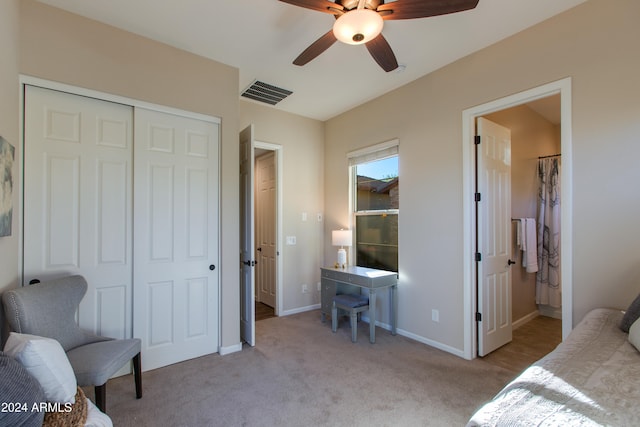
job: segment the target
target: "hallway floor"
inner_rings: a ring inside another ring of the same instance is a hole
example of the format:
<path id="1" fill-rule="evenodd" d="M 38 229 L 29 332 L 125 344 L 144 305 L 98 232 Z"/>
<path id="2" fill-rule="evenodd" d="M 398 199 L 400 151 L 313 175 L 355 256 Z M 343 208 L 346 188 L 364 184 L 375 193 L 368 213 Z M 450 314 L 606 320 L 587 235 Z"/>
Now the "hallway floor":
<path id="1" fill-rule="evenodd" d="M 512 371 L 517 375 L 534 362 L 550 352 L 562 341 L 562 320 L 543 316 L 539 316 L 534 319 L 522 325 L 513 331 L 513 338 L 511 342 L 482 358 L 486 362 Z"/>
<path id="2" fill-rule="evenodd" d="M 275 317 L 274 308 L 271 307 L 261 302 L 260 302 L 255 301 L 255 320 L 257 321 L 273 317 Z"/>

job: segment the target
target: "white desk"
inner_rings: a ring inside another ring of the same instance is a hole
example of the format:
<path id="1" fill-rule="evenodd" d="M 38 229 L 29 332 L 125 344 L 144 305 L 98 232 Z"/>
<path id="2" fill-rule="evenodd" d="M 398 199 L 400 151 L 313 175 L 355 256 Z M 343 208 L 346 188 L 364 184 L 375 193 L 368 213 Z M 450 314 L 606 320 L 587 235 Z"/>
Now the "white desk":
<path id="1" fill-rule="evenodd" d="M 363 287 L 369 290 L 369 302 L 370 342 L 375 343 L 376 298 L 378 289 L 388 289 L 389 295 L 389 306 L 391 334 L 396 335 L 396 311 L 397 273 L 387 271 L 355 266 L 351 266 L 344 268 L 337 268 L 321 267 L 321 314 L 323 323 L 327 315 L 331 316 L 332 297 L 339 293 L 359 293 Z"/>

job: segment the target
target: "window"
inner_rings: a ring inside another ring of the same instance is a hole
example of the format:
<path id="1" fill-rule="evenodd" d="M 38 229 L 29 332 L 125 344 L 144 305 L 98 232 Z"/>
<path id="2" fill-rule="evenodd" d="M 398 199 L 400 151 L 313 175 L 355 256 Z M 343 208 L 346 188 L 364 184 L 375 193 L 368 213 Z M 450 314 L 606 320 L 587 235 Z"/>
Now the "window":
<path id="1" fill-rule="evenodd" d="M 350 154 L 349 158 L 352 171 L 354 216 L 355 232 L 355 265 L 393 271 L 398 271 L 398 231 L 399 197 L 398 148 L 397 140 L 362 151 Z"/>

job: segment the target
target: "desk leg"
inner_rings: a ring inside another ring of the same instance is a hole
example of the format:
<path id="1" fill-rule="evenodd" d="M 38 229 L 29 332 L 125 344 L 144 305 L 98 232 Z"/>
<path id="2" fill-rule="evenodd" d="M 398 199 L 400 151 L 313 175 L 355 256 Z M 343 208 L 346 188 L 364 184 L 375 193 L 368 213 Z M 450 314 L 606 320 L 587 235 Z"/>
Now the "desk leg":
<path id="1" fill-rule="evenodd" d="M 396 298 L 397 300 L 397 284 L 390 287 L 389 297 L 390 303 L 390 312 L 391 334 L 396 336 L 397 313 L 396 307 L 397 305 Z"/>
<path id="2" fill-rule="evenodd" d="M 373 287 L 369 291 L 369 318 L 370 324 L 369 322 L 370 336 L 370 343 L 375 343 L 375 339 L 376 309 L 376 291 Z"/>

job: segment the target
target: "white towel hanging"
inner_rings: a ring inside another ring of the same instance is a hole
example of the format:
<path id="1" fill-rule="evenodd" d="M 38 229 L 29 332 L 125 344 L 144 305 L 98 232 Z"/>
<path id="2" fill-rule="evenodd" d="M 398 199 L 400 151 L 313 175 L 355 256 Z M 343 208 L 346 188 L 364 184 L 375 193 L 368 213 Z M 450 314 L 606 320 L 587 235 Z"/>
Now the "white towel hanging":
<path id="1" fill-rule="evenodd" d="M 523 249 L 523 265 L 528 273 L 534 273 L 538 271 L 537 252 L 537 226 L 535 218 L 525 218 L 520 222 L 524 224 L 522 235 L 524 240 Z"/>

